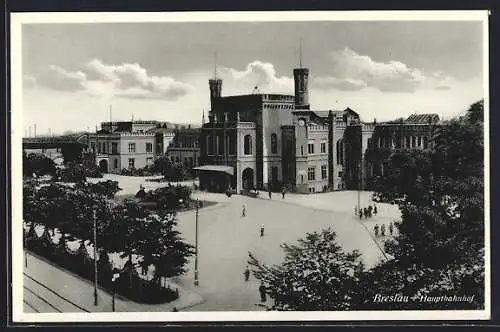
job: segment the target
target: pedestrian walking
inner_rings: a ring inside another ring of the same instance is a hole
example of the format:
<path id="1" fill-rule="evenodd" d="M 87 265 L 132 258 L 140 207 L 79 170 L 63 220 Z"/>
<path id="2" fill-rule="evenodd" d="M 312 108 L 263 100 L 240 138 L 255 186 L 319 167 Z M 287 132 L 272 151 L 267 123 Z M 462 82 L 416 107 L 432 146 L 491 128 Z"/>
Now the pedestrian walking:
<path id="1" fill-rule="evenodd" d="M 247 266 L 244 272 L 244 276 L 246 283 L 249 279 L 250 273 L 250 270 L 247 268 L 249 267 Z"/>
<path id="2" fill-rule="evenodd" d="M 382 224 L 380 229 L 381 231 L 381 235 L 384 236 L 385 236 L 385 232 L 386 228 L 385 224 Z"/>
<path id="3" fill-rule="evenodd" d="M 243 204 L 242 209 L 242 217 L 246 217 L 246 204 Z"/>
<path id="4" fill-rule="evenodd" d="M 368 216 L 368 209 L 366 208 L 363 209 L 363 214 L 365 217 L 366 219 Z"/>
<path id="5" fill-rule="evenodd" d="M 360 208 L 359 211 L 359 218 L 362 219 L 363 217 L 363 209 Z"/>
<path id="6" fill-rule="evenodd" d="M 285 197 L 286 189 L 284 186 L 282 189 L 282 199 L 286 198 Z"/>
<path id="7" fill-rule="evenodd" d="M 377 211 L 377 207 L 374 203 L 374 209 L 373 207 L 374 213 L 375 217 L 376 216 L 378 212 Z"/>
<path id="8" fill-rule="evenodd" d="M 263 237 L 264 235 L 264 225 L 262 224 L 260 228 L 260 236 Z"/>
<path id="9" fill-rule="evenodd" d="M 368 213 L 371 218 L 372 212 L 373 210 L 371 205 L 369 205 L 368 209 Z"/>
<path id="10" fill-rule="evenodd" d="M 393 234 L 394 226 L 392 220 L 389 225 L 389 230 L 391 237 Z"/>
<path id="11" fill-rule="evenodd" d="M 265 286 L 261 283 L 260 287 L 259 285 L 260 301 L 262 302 L 266 302 L 266 290 Z"/>
<path id="12" fill-rule="evenodd" d="M 358 215 L 357 208 L 355 205 L 354 210 L 354 215 L 357 216 Z"/>
<path id="13" fill-rule="evenodd" d="M 270 200 L 272 197 L 272 192 L 270 188 L 269 189 L 268 194 Z"/>
<path id="14" fill-rule="evenodd" d="M 375 236 L 378 236 L 379 232 L 379 227 L 377 223 L 374 227 L 374 230 Z"/>

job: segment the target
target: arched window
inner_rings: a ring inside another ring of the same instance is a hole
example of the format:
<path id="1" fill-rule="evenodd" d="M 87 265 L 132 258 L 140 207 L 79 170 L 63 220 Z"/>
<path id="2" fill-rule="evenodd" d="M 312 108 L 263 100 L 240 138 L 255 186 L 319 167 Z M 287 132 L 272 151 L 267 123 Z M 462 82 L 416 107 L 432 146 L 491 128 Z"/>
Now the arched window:
<path id="1" fill-rule="evenodd" d="M 271 136 L 271 153 L 275 154 L 278 153 L 277 140 L 277 135 L 274 133 L 272 133 Z"/>
<path id="2" fill-rule="evenodd" d="M 344 153 L 343 140 L 341 139 L 342 140 L 338 140 L 336 144 L 336 149 L 337 155 L 336 153 L 337 159 L 337 165 L 343 165 L 343 161 L 344 159 L 343 155 Z"/>
<path id="3" fill-rule="evenodd" d="M 247 155 L 251 155 L 252 153 L 252 139 L 251 135 L 246 135 L 244 138 L 244 154 Z"/>

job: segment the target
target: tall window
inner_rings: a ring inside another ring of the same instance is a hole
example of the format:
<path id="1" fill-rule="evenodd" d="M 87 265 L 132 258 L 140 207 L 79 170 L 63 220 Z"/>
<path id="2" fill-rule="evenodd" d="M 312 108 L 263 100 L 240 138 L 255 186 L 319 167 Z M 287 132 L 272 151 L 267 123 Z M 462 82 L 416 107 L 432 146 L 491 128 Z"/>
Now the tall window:
<path id="1" fill-rule="evenodd" d="M 412 136 L 412 147 L 415 147 L 416 145 L 416 137 L 414 136 Z"/>
<path id="2" fill-rule="evenodd" d="M 152 165 L 153 163 L 153 159 L 152 157 L 148 157 L 147 159 L 146 157 L 146 165 Z"/>
<path id="3" fill-rule="evenodd" d="M 308 180 L 310 181 L 314 181 L 315 179 L 315 169 L 314 167 L 310 167 L 309 169 L 308 167 Z"/>
<path id="4" fill-rule="evenodd" d="M 91 148 L 92 152 L 95 152 L 95 146 L 96 148 L 95 142 L 91 142 Z"/>
<path id="5" fill-rule="evenodd" d="M 423 141 L 423 148 L 426 149 L 428 148 L 428 137 L 424 136 Z"/>
<path id="6" fill-rule="evenodd" d="M 304 153 L 304 147 L 301 145 L 300 149 L 301 147 L 301 155 L 305 154 Z"/>
<path id="7" fill-rule="evenodd" d="M 208 155 L 212 155 L 213 153 L 213 136 L 208 136 L 207 139 L 207 153 Z"/>
<path id="8" fill-rule="evenodd" d="M 344 155 L 343 139 L 340 140 L 338 140 L 336 144 L 337 160 L 337 165 L 343 165 Z"/>
<path id="9" fill-rule="evenodd" d="M 218 135 L 217 137 L 218 147 L 218 154 L 220 155 L 224 155 L 224 143 L 223 136 Z"/>
<path id="10" fill-rule="evenodd" d="M 420 147 L 422 147 L 422 137 L 420 136 L 418 136 L 417 146 Z"/>
<path id="11" fill-rule="evenodd" d="M 128 146 L 128 152 L 131 153 L 135 153 L 136 151 L 136 144 L 134 143 L 129 143 Z"/>
<path id="12" fill-rule="evenodd" d="M 275 154 L 278 153 L 277 142 L 277 135 L 274 133 L 272 133 L 271 136 L 271 153 Z"/>
<path id="13" fill-rule="evenodd" d="M 308 145 L 308 154 L 314 154 L 314 144 L 313 142 L 309 142 Z"/>
<path id="14" fill-rule="evenodd" d="M 128 167 L 131 168 L 135 168 L 135 159 L 133 158 L 129 158 L 128 161 Z"/>
<path id="15" fill-rule="evenodd" d="M 146 152 L 152 152 L 152 143 L 146 143 Z"/>
<path id="16" fill-rule="evenodd" d="M 118 168 L 118 159 L 114 159 L 114 167 L 115 169 Z"/>
<path id="17" fill-rule="evenodd" d="M 404 147 L 409 148 L 411 147 L 411 141 L 410 136 L 406 136 L 406 146 Z"/>
<path id="18" fill-rule="evenodd" d="M 326 179 L 327 179 L 327 165 L 322 165 L 321 168 L 321 175 L 323 180 Z"/>
<path id="19" fill-rule="evenodd" d="M 118 143 L 116 142 L 112 142 L 111 149 L 112 147 L 112 154 L 117 154 L 118 152 Z"/>
<path id="20" fill-rule="evenodd" d="M 247 155 L 251 155 L 252 153 L 252 139 L 251 135 L 246 135 L 244 138 L 244 154 Z"/>
<path id="21" fill-rule="evenodd" d="M 326 153 L 326 142 L 321 142 L 320 149 L 321 153 Z"/>
<path id="22" fill-rule="evenodd" d="M 395 140 L 395 147 L 396 149 L 400 149 L 401 147 L 401 138 L 399 133 L 396 133 Z"/>

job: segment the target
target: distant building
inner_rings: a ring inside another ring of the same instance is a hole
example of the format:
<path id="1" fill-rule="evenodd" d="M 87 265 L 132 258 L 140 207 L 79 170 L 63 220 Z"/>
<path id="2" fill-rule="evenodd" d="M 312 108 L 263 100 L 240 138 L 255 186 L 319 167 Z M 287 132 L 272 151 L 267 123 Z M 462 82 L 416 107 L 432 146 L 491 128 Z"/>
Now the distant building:
<path id="1" fill-rule="evenodd" d="M 101 129 L 95 133 L 89 134 L 88 141 L 88 149 L 95 154 L 96 163 L 104 173 L 120 173 L 122 169 L 128 169 L 133 168 L 137 169 L 152 165 L 157 157 L 166 155 L 176 157 L 183 161 L 188 160 L 186 167 L 191 168 L 189 162 L 194 156 L 198 160 L 198 148 L 189 148 L 185 143 L 195 140 L 197 142 L 199 134 L 199 129 L 197 134 L 196 129 L 157 121 L 123 121 L 119 122 L 105 122 L 101 123 Z M 189 140 L 185 139 L 189 136 Z"/>
<path id="2" fill-rule="evenodd" d="M 199 141 L 201 130 L 200 128 L 191 128 L 191 126 L 185 126 L 181 127 L 179 126 L 173 130 L 173 139 L 168 146 L 166 150 L 166 155 L 170 158 L 172 162 L 182 162 L 187 169 L 191 169 L 199 165 L 199 160 L 200 152 Z"/>
<path id="3" fill-rule="evenodd" d="M 310 110 L 308 88 L 309 69 L 305 68 L 294 68 L 295 95 L 269 94 L 255 93 L 250 95 L 222 96 L 222 80 L 217 78 L 209 80 L 211 103 L 208 122 L 202 125 L 200 140 L 200 166 L 196 168 L 199 172 L 201 189 L 219 192 L 231 187 L 238 190 L 259 189 L 279 190 L 284 186 L 296 192 L 309 193 L 331 190 L 363 188 L 366 181 L 383 171 L 388 155 L 382 151 L 393 151 L 399 148 L 428 148 L 434 125 L 439 121 L 438 115 L 413 115 L 401 122 L 387 123 L 362 123 L 358 114 L 350 108 L 343 110 Z"/>
<path id="4" fill-rule="evenodd" d="M 23 137 L 23 152 L 29 154 L 31 153 L 42 154 L 54 160 L 59 160 L 63 158 L 69 159 L 71 160 L 80 156 L 87 151 L 87 133 L 77 133 L 72 135 L 50 136 Z"/>

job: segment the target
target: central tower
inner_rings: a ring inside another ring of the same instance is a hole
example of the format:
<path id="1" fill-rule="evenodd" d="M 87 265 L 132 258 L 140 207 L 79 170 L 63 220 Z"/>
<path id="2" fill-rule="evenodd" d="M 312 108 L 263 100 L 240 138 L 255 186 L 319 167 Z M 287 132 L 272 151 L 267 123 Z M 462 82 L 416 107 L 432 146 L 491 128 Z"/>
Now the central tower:
<path id="1" fill-rule="evenodd" d="M 222 79 L 218 78 L 217 77 L 217 73 L 216 54 L 214 54 L 214 78 L 209 79 L 210 97 L 211 107 L 211 111 L 214 112 L 215 110 L 215 100 L 220 97 L 221 97 L 222 83 Z"/>
<path id="2" fill-rule="evenodd" d="M 293 71 L 294 77 L 295 101 L 295 109 L 303 109 L 308 110 L 310 109 L 308 91 L 308 86 L 309 68 L 302 68 L 302 41 L 300 41 L 299 56 L 299 68 L 295 68 Z"/>

